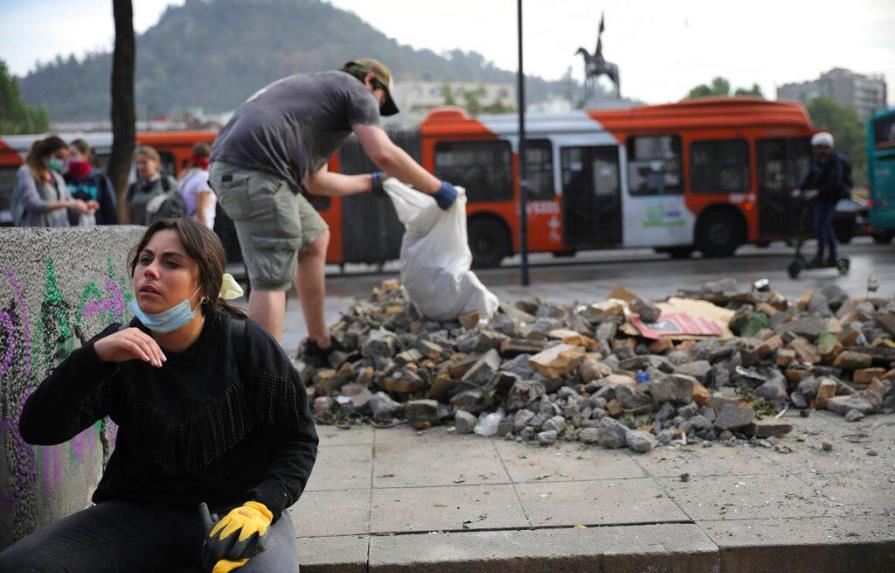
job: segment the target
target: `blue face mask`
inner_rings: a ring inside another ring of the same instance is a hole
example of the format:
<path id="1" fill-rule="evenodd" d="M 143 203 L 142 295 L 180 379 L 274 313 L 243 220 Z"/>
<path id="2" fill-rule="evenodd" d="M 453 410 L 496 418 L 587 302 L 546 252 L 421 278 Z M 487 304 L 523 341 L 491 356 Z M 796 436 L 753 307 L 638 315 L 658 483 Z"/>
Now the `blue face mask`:
<path id="1" fill-rule="evenodd" d="M 61 174 L 65 171 L 65 161 L 55 156 L 53 156 L 48 159 L 46 163 L 48 168 Z"/>
<path id="2" fill-rule="evenodd" d="M 197 288 L 193 295 L 167 310 L 157 313 L 146 313 L 139 308 L 136 297 L 130 300 L 130 308 L 136 318 L 151 331 L 158 333 L 168 333 L 178 329 L 192 320 L 196 315 L 195 311 L 190 307 L 190 300 L 195 296 L 199 289 Z"/>

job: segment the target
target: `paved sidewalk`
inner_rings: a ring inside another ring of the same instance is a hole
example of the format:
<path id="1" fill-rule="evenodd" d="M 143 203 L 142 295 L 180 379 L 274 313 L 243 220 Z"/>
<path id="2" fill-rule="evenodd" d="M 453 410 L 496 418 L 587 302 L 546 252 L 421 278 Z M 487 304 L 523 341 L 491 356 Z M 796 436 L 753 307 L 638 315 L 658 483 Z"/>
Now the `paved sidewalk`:
<path id="1" fill-rule="evenodd" d="M 296 528 L 303 572 L 489 571 L 712 572 L 895 572 L 895 415 L 875 416 L 851 424 L 828 412 L 813 412 L 810 418 L 790 417 L 798 429 L 780 442 L 793 448 L 790 455 L 750 445 L 662 448 L 645 455 L 570 444 L 544 448 L 473 436 L 453 435 L 445 426 L 418 433 L 407 427 L 379 430 L 363 426 L 345 430 L 320 425 L 321 449 L 307 491 L 290 512 Z M 822 451 L 823 441 L 833 444 L 832 452 Z"/>

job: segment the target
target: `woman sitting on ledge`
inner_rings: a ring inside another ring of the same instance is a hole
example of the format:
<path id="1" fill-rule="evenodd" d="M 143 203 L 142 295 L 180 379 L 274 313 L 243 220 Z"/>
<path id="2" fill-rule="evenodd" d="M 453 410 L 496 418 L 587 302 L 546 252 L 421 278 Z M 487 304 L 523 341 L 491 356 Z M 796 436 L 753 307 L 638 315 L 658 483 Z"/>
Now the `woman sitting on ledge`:
<path id="1" fill-rule="evenodd" d="M 296 573 L 298 565 L 292 521 L 281 513 L 297 501 L 307 482 L 316 457 L 318 439 L 303 386 L 289 359 L 269 335 L 224 300 L 242 294 L 232 277 L 224 275 L 225 253 L 214 232 L 187 218 L 164 219 L 151 225 L 131 254 L 129 263 L 135 294 L 131 307 L 136 317 L 127 328 L 114 323 L 63 361 L 40 385 L 26 402 L 19 425 L 22 437 L 31 444 L 62 444 L 107 415 L 118 425 L 117 444 L 93 497 L 94 505 L 31 534 L 0 553 L 0 572 L 177 572 L 189 568 L 223 573 L 239 567 L 239 572 Z M 223 518 L 214 523 L 205 504 Z"/>

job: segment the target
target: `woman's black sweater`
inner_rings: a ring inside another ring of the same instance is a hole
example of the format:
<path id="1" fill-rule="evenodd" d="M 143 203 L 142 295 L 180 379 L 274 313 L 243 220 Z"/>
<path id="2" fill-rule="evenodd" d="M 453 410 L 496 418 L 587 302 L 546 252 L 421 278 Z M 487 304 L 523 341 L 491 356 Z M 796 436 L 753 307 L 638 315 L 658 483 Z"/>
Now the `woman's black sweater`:
<path id="1" fill-rule="evenodd" d="M 117 331 L 120 325 L 112 325 L 60 363 L 27 400 L 20 421 L 20 433 L 27 443 L 48 445 L 65 442 L 107 415 L 118 425 L 116 446 L 93 497 L 94 503 L 114 499 L 172 507 L 195 508 L 204 500 L 212 507 L 235 506 L 252 499 L 264 503 L 278 519 L 283 510 L 298 501 L 315 462 L 318 440 L 305 391 L 294 368 L 278 344 L 255 323 L 220 313 L 208 313 L 200 337 L 184 352 L 165 352 L 167 360 L 160 369 L 138 360 L 119 363 L 101 363 L 94 349 L 94 342 Z M 130 324 L 148 332 L 136 318 Z"/>

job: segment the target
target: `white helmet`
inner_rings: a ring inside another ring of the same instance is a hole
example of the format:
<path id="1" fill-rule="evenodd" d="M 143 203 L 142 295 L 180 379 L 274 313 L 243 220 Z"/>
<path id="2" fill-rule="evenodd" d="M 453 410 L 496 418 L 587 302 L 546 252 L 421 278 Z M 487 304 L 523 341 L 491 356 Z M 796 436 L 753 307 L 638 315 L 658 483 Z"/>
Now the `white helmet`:
<path id="1" fill-rule="evenodd" d="M 832 135 L 828 132 L 818 132 L 812 136 L 811 141 L 811 146 L 825 146 L 833 149 L 834 143 L 834 139 Z"/>

